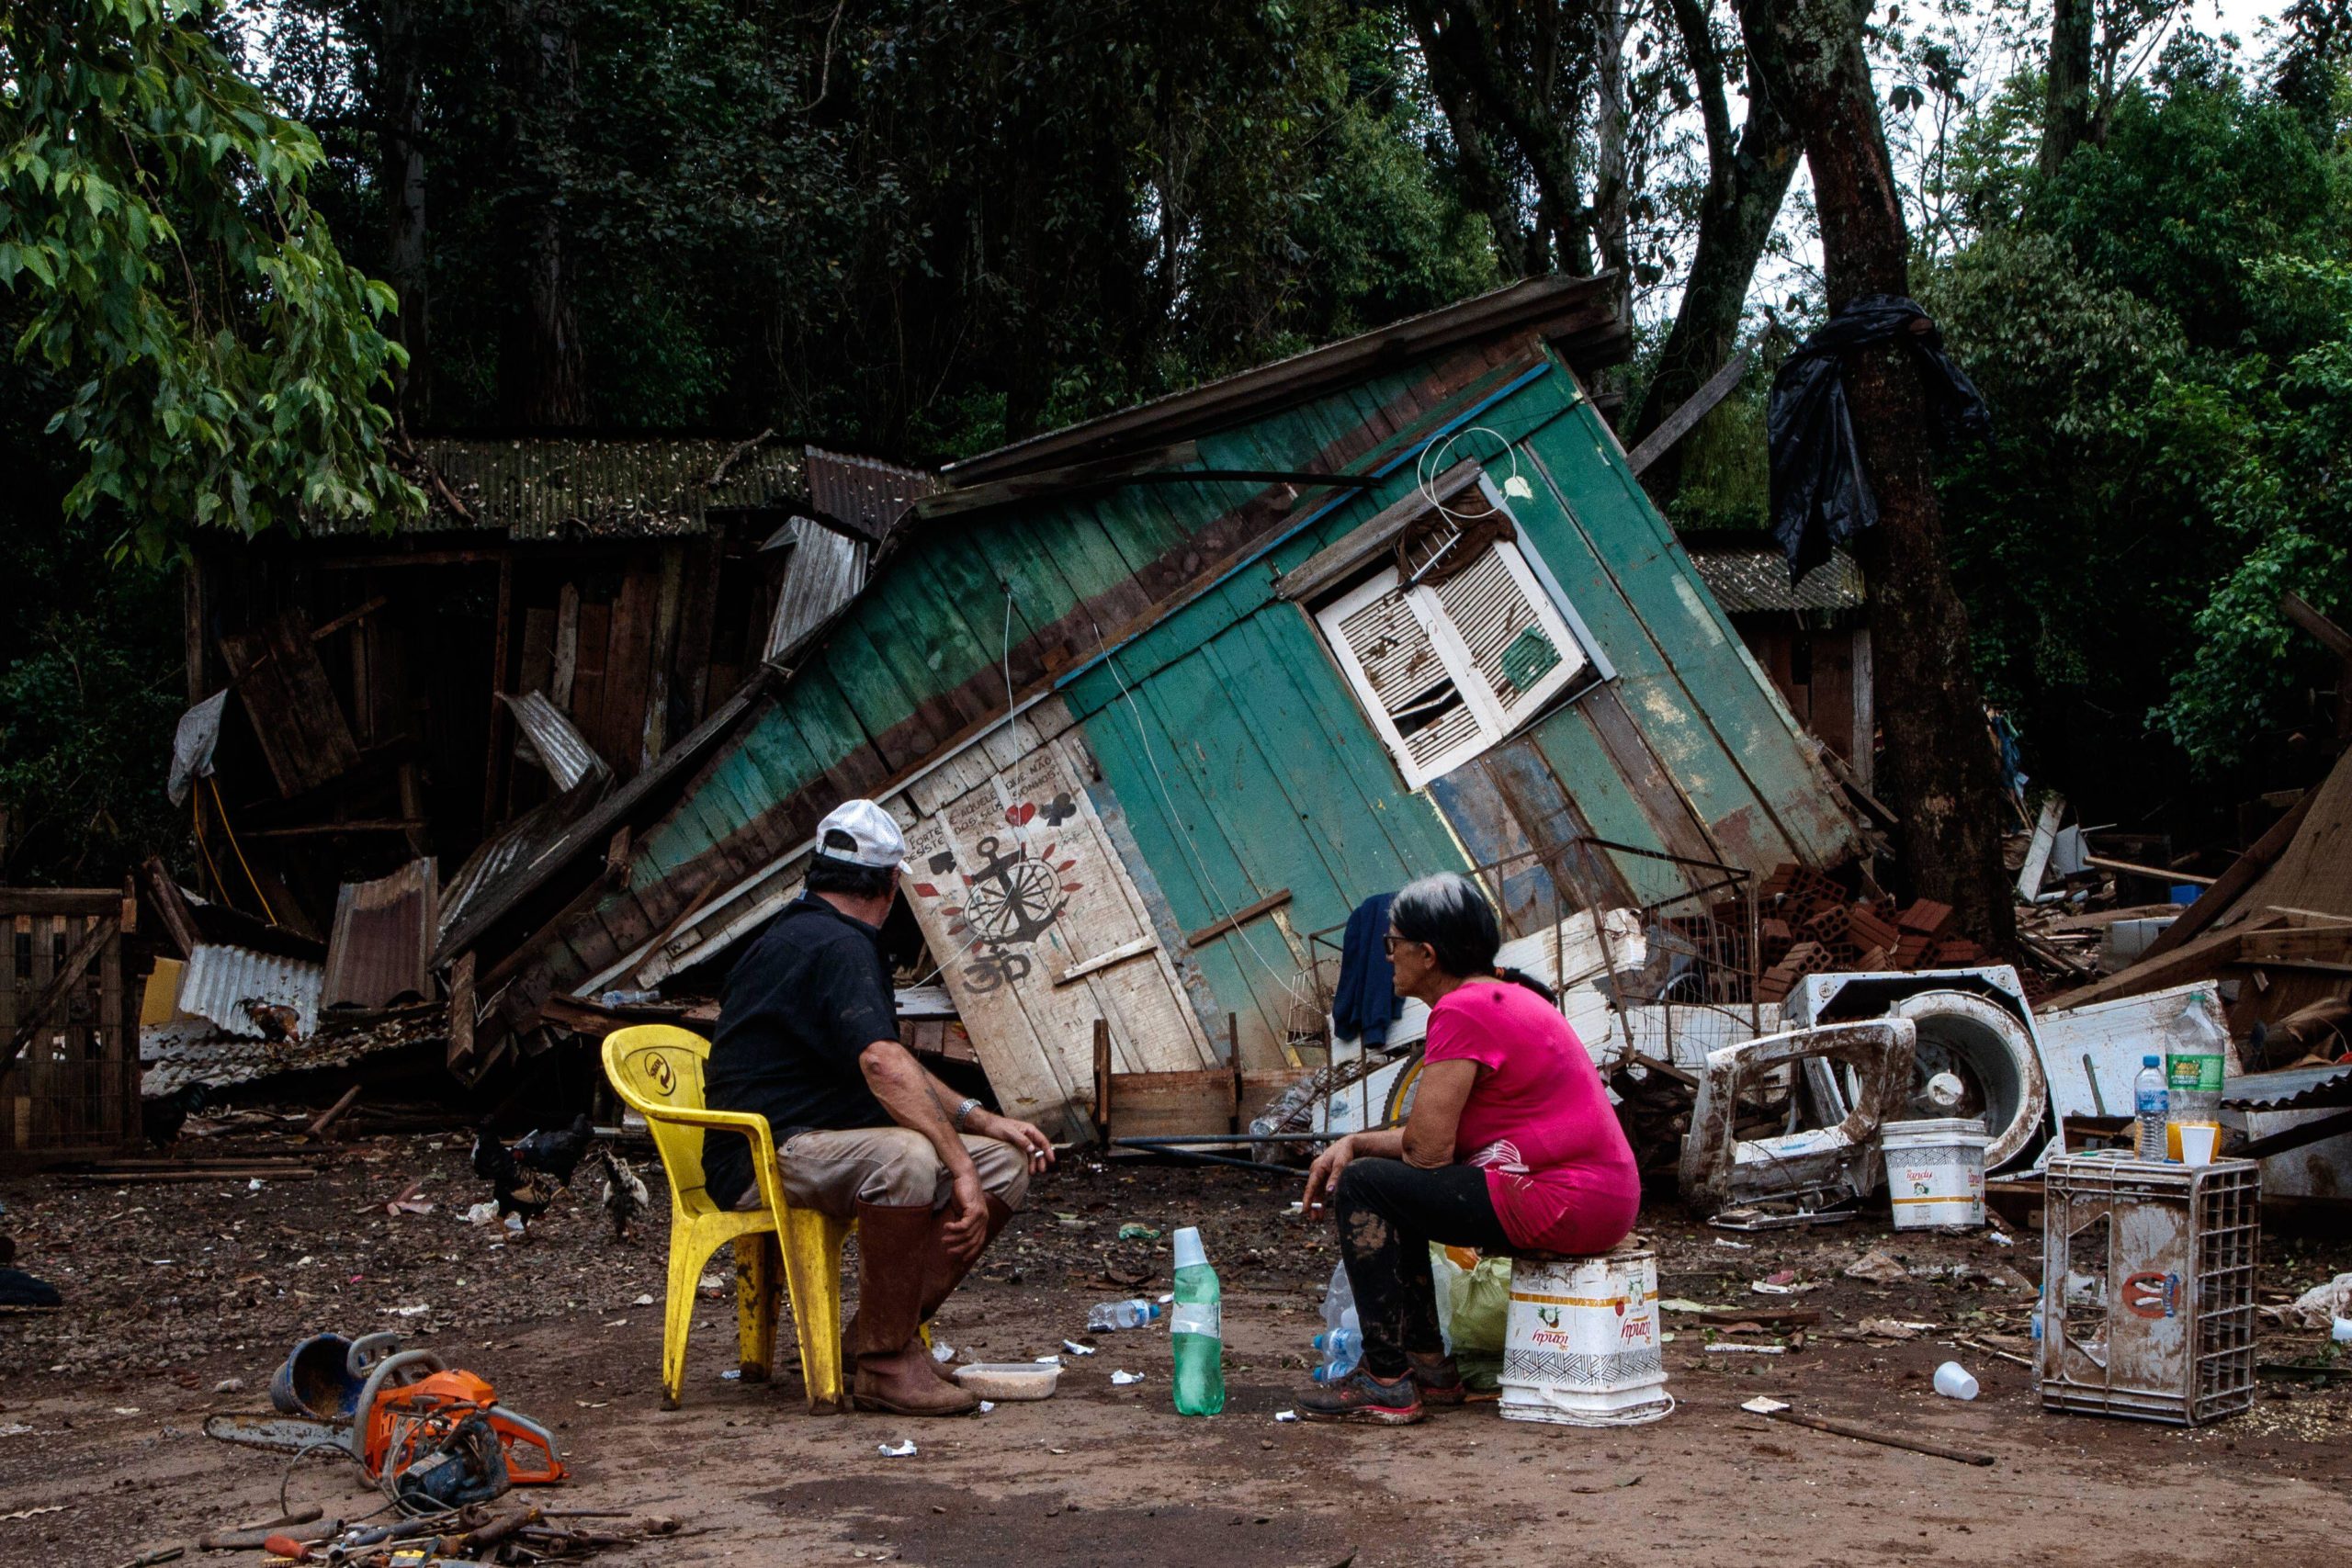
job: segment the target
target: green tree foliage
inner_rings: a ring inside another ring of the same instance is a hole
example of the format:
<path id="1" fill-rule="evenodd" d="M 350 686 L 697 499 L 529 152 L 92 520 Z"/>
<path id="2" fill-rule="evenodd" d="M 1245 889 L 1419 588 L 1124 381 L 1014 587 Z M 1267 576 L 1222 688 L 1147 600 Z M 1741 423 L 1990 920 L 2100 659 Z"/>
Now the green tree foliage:
<path id="1" fill-rule="evenodd" d="M 528 283 L 517 238 L 546 201 L 560 204 L 565 281 L 587 368 L 588 423 L 600 429 L 778 428 L 910 457 L 969 450 L 1476 292 L 1496 277 L 1486 234 L 1430 167 L 1409 44 L 1385 13 L 1333 0 L 1044 1 L 1014 6 L 855 0 L 838 6 L 765 0 L 549 0 L 401 7 L 385 0 L 300 0 L 270 46 L 276 88 L 321 132 L 331 160 L 317 197 L 359 260 L 388 277 L 386 123 L 398 94 L 385 42 L 388 16 L 415 12 L 432 327 L 411 379 L 411 423 L 457 430 L 524 424 Z M 516 10 L 570 41 L 574 105 L 554 115 L 514 61 Z"/>
<path id="2" fill-rule="evenodd" d="M 387 467 L 382 440 L 390 416 L 372 400 L 396 353 L 371 325 L 390 296 L 345 262 L 302 192 L 322 152 L 316 141 L 236 73 L 205 28 L 202 0 L 17 0 L 0 10 L 0 287 L 32 301 L 15 350 L 56 372 L 70 389 L 53 420 L 85 464 L 64 501 L 76 518 L 120 520 L 150 559 L 164 553 L 187 525 L 230 525 L 252 533 L 314 512 L 362 517 L 414 504 L 417 494 Z"/>
<path id="3" fill-rule="evenodd" d="M 2280 593 L 2292 589 L 2325 611 L 2352 610 L 2345 575 L 2352 508 L 2343 479 L 2352 446 L 2352 176 L 2342 119 L 2320 120 L 2247 77 L 2194 36 L 2175 46 L 2153 78 L 2119 95 L 2103 143 L 2080 146 L 2051 178 L 2041 177 L 2017 126 L 2040 89 L 2025 83 L 1987 110 L 1975 130 L 1975 238 L 1928 279 L 1929 302 L 1997 415 L 1998 449 L 1965 459 L 1949 479 L 1954 547 L 1988 684 L 2023 721 L 2037 770 L 2079 794 L 2104 794 L 2103 814 L 2134 816 L 2196 786 L 2183 758 L 2217 784 L 2233 764 L 2258 768 L 2299 728 L 2328 733 L 2307 694 L 2333 682 L 2332 661 L 2280 615 Z"/>

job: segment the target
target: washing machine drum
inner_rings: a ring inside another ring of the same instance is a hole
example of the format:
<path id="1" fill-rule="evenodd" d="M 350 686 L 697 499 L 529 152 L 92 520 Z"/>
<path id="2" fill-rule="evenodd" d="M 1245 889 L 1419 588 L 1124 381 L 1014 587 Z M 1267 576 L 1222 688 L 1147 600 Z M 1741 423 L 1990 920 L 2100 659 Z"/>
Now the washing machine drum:
<path id="1" fill-rule="evenodd" d="M 1999 1168 L 2036 1146 L 2047 1109 L 2047 1089 L 2032 1037 L 2016 1015 L 1979 996 L 1958 991 L 1938 990 L 1916 994 L 1890 1009 L 1892 1014 L 1912 1020 L 1917 1031 L 1913 1091 L 1907 1115 L 1917 1118 L 1981 1117 L 1992 1137 L 1984 1159 L 1987 1170 Z M 1958 1106 L 1928 1095 L 1928 1081 L 1940 1072 L 1954 1075 L 1963 1087 Z"/>

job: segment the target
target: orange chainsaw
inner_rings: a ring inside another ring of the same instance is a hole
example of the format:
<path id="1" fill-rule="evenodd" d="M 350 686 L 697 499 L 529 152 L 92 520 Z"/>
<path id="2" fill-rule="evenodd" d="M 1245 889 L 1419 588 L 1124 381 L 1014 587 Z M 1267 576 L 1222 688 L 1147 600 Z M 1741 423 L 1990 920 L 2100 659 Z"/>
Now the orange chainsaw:
<path id="1" fill-rule="evenodd" d="M 345 1378 L 323 1389 L 314 1381 L 289 1398 L 272 1388 L 283 1414 L 213 1416 L 204 1423 L 207 1435 L 220 1440 L 297 1455 L 322 1447 L 341 1450 L 358 1461 L 369 1479 L 396 1497 L 446 1508 L 501 1495 L 512 1485 L 557 1483 L 568 1476 L 552 1435 L 544 1427 L 496 1403 L 493 1386 L 471 1371 L 450 1369 L 431 1350 L 397 1350 L 393 1335 L 373 1335 L 347 1344 L 329 1335 L 298 1348 L 295 1361 L 341 1350 Z"/>

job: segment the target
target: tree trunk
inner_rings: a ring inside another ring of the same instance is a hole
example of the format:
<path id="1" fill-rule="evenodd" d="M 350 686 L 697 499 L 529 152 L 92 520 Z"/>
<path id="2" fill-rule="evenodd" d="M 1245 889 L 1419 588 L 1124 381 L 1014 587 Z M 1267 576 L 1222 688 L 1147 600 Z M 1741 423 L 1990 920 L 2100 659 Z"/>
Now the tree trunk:
<path id="1" fill-rule="evenodd" d="M 1630 195 L 1623 52 L 1631 17 L 1615 0 L 1608 0 L 1599 17 L 1596 45 L 1596 147 L 1592 222 L 1598 244 L 1600 269 L 1616 274 L 1609 296 L 1621 321 L 1633 321 L 1630 235 Z"/>
<path id="2" fill-rule="evenodd" d="M 2014 911 L 2002 865 L 1999 794 L 1963 610 L 1947 571 L 1939 499 L 1931 479 L 1929 407 L 1913 359 L 1899 344 L 1855 355 L 1848 368 L 1853 422 L 1867 476 L 1880 502 L 1880 523 L 1857 541 L 1870 586 L 1876 706 L 1886 743 L 1878 780 L 1901 821 L 1896 832 L 1902 874 L 1916 893 L 1953 905 L 1963 929 L 1999 951 L 2014 940 Z M 1848 0 L 1747 0 L 1741 17 L 1747 48 L 1770 93 L 1802 134 L 1820 218 L 1827 304 L 1834 310 L 1859 295 L 1907 293 L 1907 236 L 1861 39 L 1862 13 Z"/>
<path id="3" fill-rule="evenodd" d="M 1581 276 L 1592 274 L 1591 216 L 1581 197 L 1579 182 L 1580 96 L 1562 89 L 1557 13 L 1548 10 L 1526 18 L 1484 0 L 1407 0 L 1406 11 L 1422 48 L 1423 57 L 1461 144 L 1460 126 L 1454 121 L 1450 100 L 1459 96 L 1474 101 L 1481 117 L 1491 114 L 1527 166 L 1542 205 L 1553 215 L 1559 237 L 1553 258 L 1544 256 L 1544 232 L 1534 234 L 1523 261 L 1529 273 L 1557 268 Z M 1519 26 L 1524 18 L 1535 28 L 1532 37 Z"/>
<path id="4" fill-rule="evenodd" d="M 2052 175 L 2085 138 L 2090 125 L 2095 0 L 2055 0 L 2048 68 L 2044 130 L 2038 162 L 2043 176 Z"/>
<path id="5" fill-rule="evenodd" d="M 1724 95 L 1724 68 L 1706 0 L 1674 0 L 1674 16 L 1697 86 L 1709 157 L 1708 184 L 1702 198 L 1693 260 L 1678 313 L 1631 430 L 1629 445 L 1639 445 L 1729 360 L 1736 344 L 1747 290 L 1795 169 L 1800 140 L 1749 62 L 1747 118 L 1735 137 Z M 1683 447 L 1679 444 L 1656 458 L 1642 478 L 1650 493 L 1663 504 L 1679 490 Z"/>
<path id="6" fill-rule="evenodd" d="M 395 399 L 404 416 L 430 421 L 429 308 L 425 170 L 423 145 L 423 64 L 414 0 L 387 0 L 382 9 L 383 48 L 381 103 L 384 187 L 391 193 L 387 273 L 399 299 L 398 314 L 389 333 L 408 352 L 408 367 L 395 378 Z"/>
<path id="7" fill-rule="evenodd" d="M 506 377 L 510 406 L 520 423 L 534 429 L 572 429 L 588 423 L 589 409 L 584 359 L 566 260 L 563 213 L 570 172 L 571 123 L 577 110 L 576 54 L 568 0 L 506 0 L 516 68 L 516 152 L 519 175 L 527 187 L 519 219 L 525 269 L 522 321 L 510 353 Z"/>

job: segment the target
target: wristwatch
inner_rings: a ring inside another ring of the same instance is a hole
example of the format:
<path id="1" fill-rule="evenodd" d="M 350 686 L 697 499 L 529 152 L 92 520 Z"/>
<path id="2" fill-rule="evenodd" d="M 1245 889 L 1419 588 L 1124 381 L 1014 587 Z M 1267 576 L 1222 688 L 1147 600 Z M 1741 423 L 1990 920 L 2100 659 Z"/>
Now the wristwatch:
<path id="1" fill-rule="evenodd" d="M 974 1111 L 982 1109 L 984 1103 L 980 1099 L 974 1097 L 967 1097 L 958 1106 L 953 1115 L 953 1123 L 959 1132 L 963 1129 L 968 1117 Z"/>

